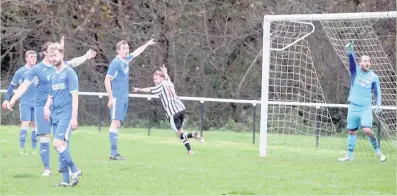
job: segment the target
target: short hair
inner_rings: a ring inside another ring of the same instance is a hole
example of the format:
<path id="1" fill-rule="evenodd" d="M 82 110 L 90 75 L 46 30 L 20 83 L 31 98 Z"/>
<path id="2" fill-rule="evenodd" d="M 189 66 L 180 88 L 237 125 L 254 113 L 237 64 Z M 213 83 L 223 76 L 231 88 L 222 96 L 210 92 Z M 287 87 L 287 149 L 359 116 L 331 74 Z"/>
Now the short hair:
<path id="1" fill-rule="evenodd" d="M 119 50 L 121 46 L 122 45 L 127 44 L 129 43 L 125 40 L 121 40 L 123 41 L 118 42 L 116 46 L 116 50 Z"/>
<path id="2" fill-rule="evenodd" d="M 157 75 L 163 78 L 165 78 L 165 77 L 164 73 L 160 70 L 156 70 L 153 75 Z"/>
<path id="3" fill-rule="evenodd" d="M 36 52 L 32 50 L 28 50 L 25 54 L 25 58 L 29 57 L 27 56 L 30 55 L 37 55 L 37 53 Z"/>
<path id="4" fill-rule="evenodd" d="M 44 52 L 46 52 L 48 48 L 52 43 L 53 45 L 53 42 L 46 42 L 41 48 L 40 54 L 40 58 L 44 58 L 45 56 Z"/>
<path id="5" fill-rule="evenodd" d="M 55 50 L 57 50 L 62 53 L 64 52 L 64 51 L 63 47 L 62 49 L 59 43 L 55 42 L 56 43 L 53 43 L 47 47 L 47 51 L 45 52 L 51 52 Z"/>

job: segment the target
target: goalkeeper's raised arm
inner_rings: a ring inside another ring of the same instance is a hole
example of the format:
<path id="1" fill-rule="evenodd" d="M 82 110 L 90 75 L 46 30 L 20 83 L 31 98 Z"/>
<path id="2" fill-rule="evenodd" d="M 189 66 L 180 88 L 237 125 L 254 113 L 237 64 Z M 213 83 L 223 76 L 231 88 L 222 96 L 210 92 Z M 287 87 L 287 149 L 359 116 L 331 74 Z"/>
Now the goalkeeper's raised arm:
<path id="1" fill-rule="evenodd" d="M 348 55 L 349 59 L 349 70 L 352 75 L 355 75 L 357 70 L 357 63 L 355 59 L 354 50 L 354 46 L 352 42 L 349 42 L 349 43 L 345 45 Z"/>

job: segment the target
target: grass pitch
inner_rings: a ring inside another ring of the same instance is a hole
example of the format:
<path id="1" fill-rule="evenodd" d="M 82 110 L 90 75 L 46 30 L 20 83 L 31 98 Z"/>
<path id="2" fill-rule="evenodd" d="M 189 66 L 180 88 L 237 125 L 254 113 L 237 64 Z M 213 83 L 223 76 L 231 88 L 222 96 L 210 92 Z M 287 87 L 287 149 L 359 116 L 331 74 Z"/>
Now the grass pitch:
<path id="1" fill-rule="evenodd" d="M 52 177 L 41 177 L 43 170 L 39 154 L 26 156 L 19 155 L 19 127 L 0 126 L 0 147 L 1 151 L 0 163 L 1 175 L 1 195 L 116 195 L 210 195 L 253 195 L 258 194 L 313 195 L 363 195 L 396 194 L 396 163 L 395 155 L 387 155 L 389 159 L 381 164 L 375 155 L 345 163 L 341 163 L 336 160 L 342 153 L 343 144 L 334 144 L 341 141 L 331 138 L 320 138 L 320 147 L 317 151 L 314 146 L 314 137 L 292 136 L 282 138 L 269 136 L 269 145 L 268 156 L 264 158 L 259 157 L 258 146 L 251 143 L 252 134 L 246 133 L 222 132 L 205 132 L 206 145 L 202 145 L 194 140 L 190 141 L 195 154 L 189 157 L 182 143 L 171 130 L 152 130 L 151 136 L 147 136 L 147 131 L 143 129 L 121 128 L 119 138 L 119 152 L 129 160 L 125 161 L 112 161 L 108 159 L 110 149 L 107 130 L 99 132 L 93 127 L 81 127 L 71 136 L 71 153 L 76 164 L 83 172 L 80 182 L 75 188 L 55 188 L 51 187 L 61 179 L 61 175 L 57 171 L 57 153 L 51 148 L 51 157 Z M 30 134 L 26 144 L 28 150 L 30 146 Z"/>

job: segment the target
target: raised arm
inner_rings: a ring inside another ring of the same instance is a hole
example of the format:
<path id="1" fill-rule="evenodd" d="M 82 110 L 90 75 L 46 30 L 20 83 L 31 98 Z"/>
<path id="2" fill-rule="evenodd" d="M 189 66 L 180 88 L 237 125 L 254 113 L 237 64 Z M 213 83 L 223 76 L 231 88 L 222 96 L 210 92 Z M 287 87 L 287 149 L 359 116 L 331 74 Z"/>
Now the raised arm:
<path id="1" fill-rule="evenodd" d="M 135 58 L 141 54 L 148 46 L 153 45 L 155 44 L 154 39 L 149 40 L 147 43 L 146 43 L 138 48 L 133 52 L 130 54 L 134 57 L 132 58 Z"/>
<path id="2" fill-rule="evenodd" d="M 352 75 L 355 75 L 356 73 L 357 64 L 355 58 L 353 47 L 353 43 L 349 42 L 345 47 L 346 47 L 348 53 L 349 63 L 349 70 Z"/>
<path id="3" fill-rule="evenodd" d="M 72 67 L 76 67 L 82 64 L 86 61 L 90 59 L 95 57 L 96 55 L 96 51 L 95 51 L 91 49 L 89 49 L 86 53 L 86 54 L 80 57 L 73 58 L 73 59 L 67 62 L 68 65 Z"/>

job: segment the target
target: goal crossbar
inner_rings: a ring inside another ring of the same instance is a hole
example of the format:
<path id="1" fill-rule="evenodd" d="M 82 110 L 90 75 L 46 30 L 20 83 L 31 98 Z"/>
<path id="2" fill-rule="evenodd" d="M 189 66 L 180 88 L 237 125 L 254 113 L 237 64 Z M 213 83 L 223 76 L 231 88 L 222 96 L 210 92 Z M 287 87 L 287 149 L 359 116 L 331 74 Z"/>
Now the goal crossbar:
<path id="1" fill-rule="evenodd" d="M 348 13 L 340 13 L 318 14 L 308 14 L 286 15 L 265 15 L 264 17 L 264 21 L 270 22 L 275 21 L 310 21 L 331 20 L 349 20 L 370 19 L 391 18 L 396 18 L 397 16 L 397 11 L 391 11 L 387 12 L 370 12 Z"/>

